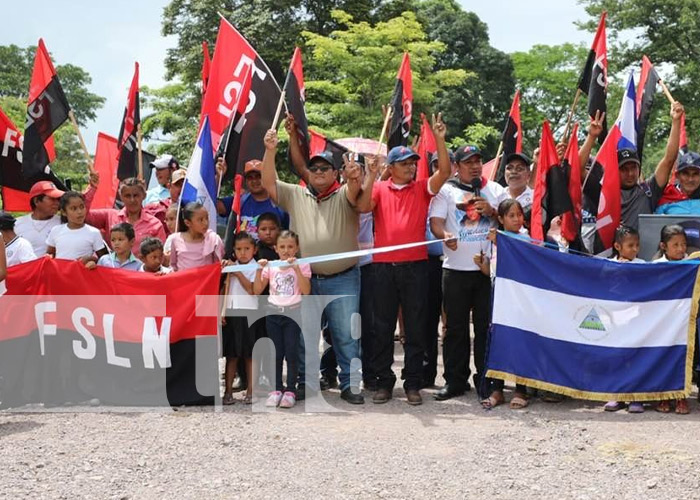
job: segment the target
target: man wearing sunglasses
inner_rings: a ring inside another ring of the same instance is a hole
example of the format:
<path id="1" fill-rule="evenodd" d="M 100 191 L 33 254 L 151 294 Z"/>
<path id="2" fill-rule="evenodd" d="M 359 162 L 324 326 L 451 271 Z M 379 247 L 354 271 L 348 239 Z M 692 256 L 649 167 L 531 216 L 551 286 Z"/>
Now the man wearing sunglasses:
<path id="1" fill-rule="evenodd" d="M 290 214 L 290 229 L 299 235 L 301 256 L 306 257 L 358 250 L 359 213 L 356 207 L 363 197 L 368 198 L 372 193 L 362 193 L 360 182 L 361 168 L 355 161 L 346 165 L 344 173 L 347 182 L 342 186 L 338 180 L 338 173 L 331 153 L 325 151 L 313 156 L 308 163 L 305 174 L 306 188 L 277 180 L 274 158 L 277 150 L 278 139 L 276 130 L 269 130 L 265 137 L 265 151 L 262 168 L 262 183 L 273 201 Z M 365 402 L 359 390 L 360 366 L 355 360 L 360 360 L 360 342 L 351 335 L 351 321 L 353 314 L 359 312 L 360 276 L 357 257 L 312 264 L 311 295 L 341 295 L 345 297 L 330 302 L 323 311 L 331 334 L 333 347 L 340 367 L 339 379 L 342 399 L 352 404 L 361 404 Z M 311 347 L 306 354 L 306 380 L 302 380 L 300 386 L 303 393 L 319 391 L 319 374 L 310 375 L 309 368 L 319 366 L 318 349 Z M 303 325 L 304 341 L 311 346 L 319 346 L 320 325 Z M 292 135 L 289 140 L 293 147 L 298 147 L 296 136 Z"/>

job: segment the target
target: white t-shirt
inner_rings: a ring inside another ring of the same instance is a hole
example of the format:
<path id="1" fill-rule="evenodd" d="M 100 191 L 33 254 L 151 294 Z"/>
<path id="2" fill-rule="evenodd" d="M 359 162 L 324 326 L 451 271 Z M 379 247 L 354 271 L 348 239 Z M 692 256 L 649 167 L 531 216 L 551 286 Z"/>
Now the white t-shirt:
<path id="1" fill-rule="evenodd" d="M 37 257 L 29 241 L 20 236 L 18 236 L 6 244 L 6 253 L 7 267 L 31 261 L 37 259 Z"/>
<path id="2" fill-rule="evenodd" d="M 46 220 L 37 220 L 32 218 L 32 214 L 28 214 L 17 218 L 14 229 L 16 234 L 27 240 L 31 245 L 36 256 L 40 257 L 46 254 L 47 250 L 47 246 L 46 241 L 51 230 L 61 224 L 61 220 L 59 215 L 55 215 L 51 218 Z"/>
<path id="3" fill-rule="evenodd" d="M 527 186 L 523 192 L 515 198 L 519 202 L 525 212 L 532 206 L 534 195 L 534 190 L 528 186 Z M 507 188 L 504 187 L 503 194 L 498 201 L 499 203 L 507 199 L 513 198 Z"/>
<path id="4" fill-rule="evenodd" d="M 481 252 L 487 257 L 491 257 L 491 244 L 487 239 L 489 229 L 495 224 L 489 217 L 481 217 L 473 222 L 468 218 L 464 209 L 466 204 L 474 195 L 448 182 L 443 186 L 438 194 L 432 201 L 430 209 L 429 218 L 438 218 L 445 219 L 445 230 L 458 237 L 458 247 L 456 251 L 451 250 L 443 243 L 444 257 L 443 268 L 464 271 L 479 271 L 479 267 L 473 262 L 473 257 Z M 499 200 L 503 195 L 504 188 L 500 184 L 490 181 L 480 191 L 482 197 L 486 199 L 493 208 L 497 208 Z"/>
<path id="5" fill-rule="evenodd" d="M 46 241 L 47 246 L 55 247 L 56 251 L 55 258 L 74 260 L 81 257 L 90 256 L 100 250 L 105 248 L 105 244 L 102 238 L 99 230 L 92 226 L 85 224 L 79 229 L 69 229 L 67 224 L 62 224 L 52 229 Z"/>
<path id="6" fill-rule="evenodd" d="M 230 278 L 229 292 L 227 296 L 227 308 L 232 309 L 258 309 L 258 295 L 251 295 L 245 290 L 236 276 L 232 275 Z M 255 282 L 256 269 L 240 271 L 245 278 L 252 282 Z M 256 262 L 253 258 L 249 263 L 254 263 Z"/>

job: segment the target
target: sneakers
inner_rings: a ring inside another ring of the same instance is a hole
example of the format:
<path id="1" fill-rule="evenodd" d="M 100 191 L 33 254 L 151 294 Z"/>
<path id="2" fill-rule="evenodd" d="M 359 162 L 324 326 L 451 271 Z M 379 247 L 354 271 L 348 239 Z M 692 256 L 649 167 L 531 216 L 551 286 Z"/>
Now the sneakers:
<path id="1" fill-rule="evenodd" d="M 274 392 L 270 392 L 265 404 L 266 407 L 277 407 L 280 403 L 283 397 L 283 395 L 281 391 L 272 391 Z"/>
<path id="2" fill-rule="evenodd" d="M 291 408 L 295 406 L 296 398 L 294 393 L 289 391 L 285 391 L 280 401 L 279 406 L 281 408 Z"/>

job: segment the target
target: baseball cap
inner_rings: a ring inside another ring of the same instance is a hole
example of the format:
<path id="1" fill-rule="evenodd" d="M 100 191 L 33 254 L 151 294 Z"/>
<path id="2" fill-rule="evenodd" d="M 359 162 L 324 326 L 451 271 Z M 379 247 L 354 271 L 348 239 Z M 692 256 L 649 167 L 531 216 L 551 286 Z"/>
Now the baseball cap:
<path id="1" fill-rule="evenodd" d="M 480 150 L 477 146 L 469 145 L 458 148 L 455 154 L 455 158 L 456 162 L 460 162 L 465 161 L 477 155 L 481 158 L 483 156 Z"/>
<path id="2" fill-rule="evenodd" d="M 430 154 L 429 161 L 429 165 L 432 167 L 438 160 L 438 156 L 437 152 L 435 152 Z M 449 158 L 451 163 L 455 163 L 456 162 L 455 158 L 455 154 L 450 150 L 448 150 Z"/>
<path id="3" fill-rule="evenodd" d="M 688 152 L 681 156 L 677 167 L 677 171 L 681 171 L 687 168 L 700 168 L 700 154 L 693 152 Z"/>
<path id="4" fill-rule="evenodd" d="M 158 157 L 152 162 L 148 165 L 152 168 L 155 168 L 159 170 L 169 168 L 178 168 L 179 164 L 175 158 L 171 155 L 165 154 L 167 155 L 162 155 Z"/>
<path id="5" fill-rule="evenodd" d="M 311 157 L 309 161 L 309 165 L 313 164 L 316 160 L 320 160 L 329 164 L 335 169 L 336 168 L 334 160 L 333 155 L 330 151 L 321 151 Z"/>
<path id="6" fill-rule="evenodd" d="M 389 151 L 387 158 L 387 164 L 391 165 L 392 164 L 410 159 L 420 159 L 420 155 L 414 152 L 411 148 L 404 146 L 396 146 Z"/>
<path id="7" fill-rule="evenodd" d="M 532 161 L 528 156 L 523 153 L 510 153 L 506 158 L 506 164 L 507 164 L 514 160 L 518 160 L 518 159 L 524 162 L 529 169 L 530 164 L 531 166 Z"/>
<path id="8" fill-rule="evenodd" d="M 256 172 L 261 173 L 262 166 L 262 162 L 259 160 L 254 159 L 249 161 L 245 163 L 244 168 L 244 176 L 251 172 Z"/>
<path id="9" fill-rule="evenodd" d="M 185 169 L 178 168 L 172 173 L 171 180 L 171 184 L 175 184 L 178 182 L 182 181 L 186 178 L 187 172 Z"/>
<path id="10" fill-rule="evenodd" d="M 9 213 L 4 211 L 0 211 L 0 230 L 4 230 L 13 229 L 15 225 L 16 220 L 13 215 Z"/>
<path id="11" fill-rule="evenodd" d="M 49 181 L 39 181 L 32 186 L 30 190 L 29 195 L 30 199 L 40 195 L 45 195 L 51 198 L 59 198 L 64 195 L 64 191 L 59 190 L 53 182 Z"/>
<path id="12" fill-rule="evenodd" d="M 618 150 L 617 155 L 618 161 L 618 165 L 621 166 L 626 163 L 633 162 L 640 166 L 640 161 L 636 150 L 628 148 Z"/>

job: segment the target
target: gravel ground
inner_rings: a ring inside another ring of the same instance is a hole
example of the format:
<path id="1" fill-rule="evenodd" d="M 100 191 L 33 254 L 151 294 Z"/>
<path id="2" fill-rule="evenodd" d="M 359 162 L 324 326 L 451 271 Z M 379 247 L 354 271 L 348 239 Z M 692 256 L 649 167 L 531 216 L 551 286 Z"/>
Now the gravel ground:
<path id="1" fill-rule="evenodd" d="M 473 393 L 440 404 L 431 398 L 432 390 L 423 391 L 424 405 L 409 408 L 399 387 L 386 405 L 350 406 L 339 400 L 338 391 L 325 393 L 328 400 L 346 413 L 305 414 L 303 406 L 271 413 L 253 413 L 250 406 L 239 404 L 216 411 L 210 408 L 163 409 L 149 412 L 101 412 L 86 408 L 67 408 L 55 413 L 0 412 L 0 498 L 304 498 L 534 498 L 589 499 L 642 498 L 677 499 L 700 498 L 700 440 L 698 436 L 700 410 L 696 401 L 691 402 L 692 415 L 658 414 L 649 407 L 644 415 L 603 413 L 600 404 L 569 400 L 555 405 L 534 400 L 526 410 L 514 411 L 505 406 L 483 411 Z"/>

